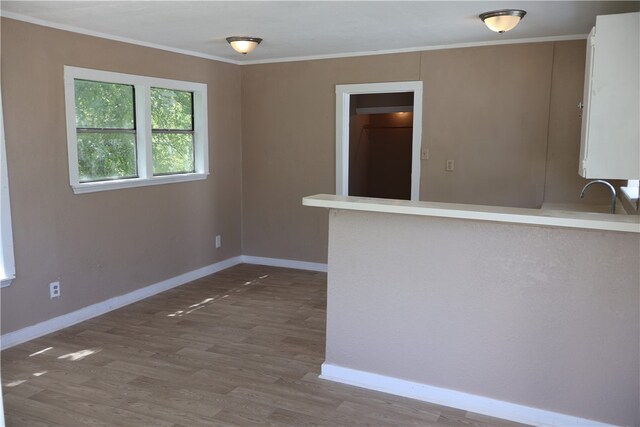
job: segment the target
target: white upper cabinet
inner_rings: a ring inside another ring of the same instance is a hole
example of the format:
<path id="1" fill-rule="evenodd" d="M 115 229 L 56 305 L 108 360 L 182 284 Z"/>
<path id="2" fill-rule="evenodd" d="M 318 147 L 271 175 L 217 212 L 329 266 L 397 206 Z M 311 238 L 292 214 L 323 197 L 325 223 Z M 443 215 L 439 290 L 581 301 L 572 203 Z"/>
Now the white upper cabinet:
<path id="1" fill-rule="evenodd" d="M 587 43 L 587 54 L 584 91 L 579 174 L 586 178 L 621 179 L 640 179 L 640 12 L 623 14 L 598 16 Z"/>

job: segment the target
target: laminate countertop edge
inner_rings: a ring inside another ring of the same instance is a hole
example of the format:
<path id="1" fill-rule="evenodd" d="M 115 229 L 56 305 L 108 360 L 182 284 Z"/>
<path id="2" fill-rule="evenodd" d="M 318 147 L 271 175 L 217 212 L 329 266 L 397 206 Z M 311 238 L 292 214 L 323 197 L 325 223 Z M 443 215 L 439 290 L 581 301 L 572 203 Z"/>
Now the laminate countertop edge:
<path id="1" fill-rule="evenodd" d="M 303 206 L 360 211 L 436 217 L 523 224 L 558 227 L 600 230 L 621 232 L 640 233 L 640 216 L 634 215 L 619 215 L 585 212 L 505 207 L 434 202 L 399 200 L 319 194 L 302 198 Z"/>

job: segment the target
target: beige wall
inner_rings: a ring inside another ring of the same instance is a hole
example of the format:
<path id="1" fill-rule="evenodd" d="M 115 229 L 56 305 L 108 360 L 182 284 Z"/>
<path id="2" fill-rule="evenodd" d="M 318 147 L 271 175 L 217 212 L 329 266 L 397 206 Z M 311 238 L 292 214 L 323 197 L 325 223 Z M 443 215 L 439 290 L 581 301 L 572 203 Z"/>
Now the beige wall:
<path id="1" fill-rule="evenodd" d="M 543 196 L 553 50 L 554 43 L 497 46 L 431 51 L 422 53 L 421 75 L 424 85 L 423 144 L 429 148 L 430 159 L 421 163 L 421 199 L 432 201 L 537 208 L 542 204 Z M 454 172 L 445 172 L 446 159 L 453 159 L 456 166 Z"/>
<path id="2" fill-rule="evenodd" d="M 2 62 L 1 74 L 17 275 L 12 286 L 1 290 L 2 334 L 10 332 L 81 308 L 219 261 L 241 254 L 241 181 L 240 72 L 237 66 L 66 32 L 2 18 L 1 34 Z M 75 195 L 69 185 L 62 70 L 64 65 L 208 83 L 210 177 L 202 181 Z M 62 296 L 54 301 L 49 299 L 48 283 L 58 279 L 61 283 Z M 219 251 L 214 249 L 215 234 L 222 234 L 223 246 Z"/>
<path id="3" fill-rule="evenodd" d="M 580 140 L 581 124 L 581 118 L 579 114 L 578 103 L 582 101 L 584 84 L 584 80 L 576 77 L 584 74 L 586 49 L 583 41 L 556 43 L 554 51 L 553 86 L 550 107 L 549 130 L 549 141 L 547 153 L 547 161 L 545 189 L 545 201 L 552 202 L 569 202 L 578 203 L 582 201 L 579 197 L 580 190 L 588 181 L 579 176 L 577 171 L 580 145 L 575 142 Z M 594 188 L 590 191 L 605 191 L 600 188 Z"/>
<path id="4" fill-rule="evenodd" d="M 318 262 L 326 262 L 327 221 L 325 212 L 304 207 L 300 204 L 302 197 L 319 193 L 335 193 L 335 85 L 366 82 L 417 80 L 419 76 L 420 53 L 242 66 L 243 212 L 243 253 L 248 255 Z"/>
<path id="5" fill-rule="evenodd" d="M 424 84 L 423 144 L 429 147 L 431 159 L 422 161 L 421 196 L 422 200 L 525 207 L 538 207 L 545 201 L 581 203 L 577 196 L 583 182 L 577 175 L 580 124 L 576 106 L 582 95 L 585 41 L 494 46 L 339 59 L 242 66 L 243 148 L 243 252 L 249 255 L 320 262 L 326 262 L 326 219 L 322 213 L 300 206 L 301 196 L 335 192 L 335 84 L 421 80 Z M 584 201 L 594 203 L 608 203 L 605 192 L 596 188 Z M 455 172 L 445 172 L 445 159 L 455 159 Z"/>
<path id="6" fill-rule="evenodd" d="M 639 425 L 640 377 L 640 235 L 636 234 L 386 214 L 332 210 L 330 214 L 326 363 L 617 425 Z"/>

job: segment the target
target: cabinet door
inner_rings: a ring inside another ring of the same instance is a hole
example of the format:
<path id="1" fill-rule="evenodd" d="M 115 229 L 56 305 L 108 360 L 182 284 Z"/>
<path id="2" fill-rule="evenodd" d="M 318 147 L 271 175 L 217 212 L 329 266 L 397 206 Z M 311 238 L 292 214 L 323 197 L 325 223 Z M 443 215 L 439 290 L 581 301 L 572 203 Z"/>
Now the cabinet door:
<path id="1" fill-rule="evenodd" d="M 588 91 L 585 98 L 584 122 L 581 149 L 580 174 L 587 178 L 622 179 L 640 179 L 640 13 L 598 16 L 596 21 L 595 34 L 591 39 L 592 59 L 587 65 L 587 75 L 589 80 L 585 85 Z"/>
<path id="2" fill-rule="evenodd" d="M 586 168 L 587 164 L 586 160 L 588 156 L 588 144 L 589 140 L 588 136 L 591 99 L 591 71 L 593 67 L 593 55 L 594 45 L 595 27 L 593 27 L 589 34 L 587 41 L 586 54 L 585 70 L 584 89 L 582 107 L 581 142 L 580 147 L 579 168 L 578 173 L 585 178 L 587 174 Z"/>

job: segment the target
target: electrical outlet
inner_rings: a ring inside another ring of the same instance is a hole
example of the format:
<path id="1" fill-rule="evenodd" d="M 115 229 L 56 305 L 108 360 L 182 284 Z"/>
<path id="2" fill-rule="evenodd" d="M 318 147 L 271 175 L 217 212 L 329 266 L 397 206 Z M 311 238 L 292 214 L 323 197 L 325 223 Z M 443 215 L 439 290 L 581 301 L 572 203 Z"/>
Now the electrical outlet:
<path id="1" fill-rule="evenodd" d="M 61 282 L 57 281 L 49 284 L 50 294 L 50 299 L 52 299 L 57 298 L 61 296 L 61 290 L 60 283 Z"/>
<path id="2" fill-rule="evenodd" d="M 221 237 L 220 235 L 216 235 L 215 240 L 215 245 L 216 249 L 221 248 Z"/>
<path id="3" fill-rule="evenodd" d="M 445 171 L 453 171 L 454 169 L 454 160 L 452 159 L 448 159 L 447 161 L 446 159 L 446 164 Z"/>

